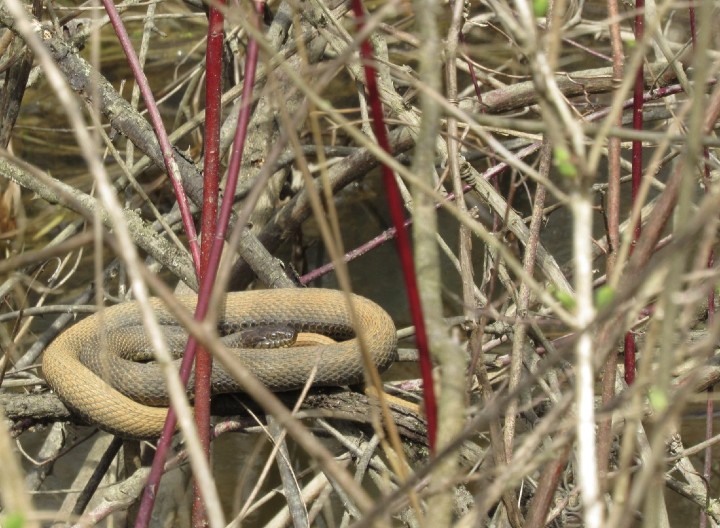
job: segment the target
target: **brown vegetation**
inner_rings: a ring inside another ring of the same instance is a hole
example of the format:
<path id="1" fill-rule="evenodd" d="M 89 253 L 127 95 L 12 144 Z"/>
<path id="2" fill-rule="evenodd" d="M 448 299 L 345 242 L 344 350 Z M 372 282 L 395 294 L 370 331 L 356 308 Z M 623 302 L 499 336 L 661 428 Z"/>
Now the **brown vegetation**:
<path id="1" fill-rule="evenodd" d="M 372 3 L 359 36 L 349 1 L 271 3 L 257 32 L 250 3 L 234 4 L 225 11 L 219 156 L 225 169 L 238 121 L 251 38 L 260 48 L 251 115 L 219 284 L 224 288 L 316 286 L 347 288 L 373 299 L 392 314 L 400 331 L 400 367 L 390 371 L 379 399 L 379 385 L 286 395 L 275 401 L 250 388 L 248 397 L 232 398 L 232 416 L 215 419 L 213 464 L 204 459 L 181 387 L 170 396 L 183 425 L 168 461 L 153 524 L 190 523 L 189 466 L 197 479 L 210 525 L 327 526 L 630 526 L 719 525 L 720 514 L 713 460 L 713 386 L 720 378 L 717 347 L 720 325 L 715 313 L 717 223 L 720 209 L 717 122 L 720 111 L 718 9 L 710 2 L 645 2 L 645 8 L 598 2 L 483 2 L 393 1 Z M 166 169 L 171 162 L 159 143 L 102 7 L 6 0 L 0 6 L 0 318 L 0 526 L 38 526 L 57 521 L 105 525 L 108 517 L 131 523 L 147 477 L 152 448 L 84 426 L 48 389 L 39 366 L 44 348 L 78 318 L 105 305 L 156 295 L 171 300 L 168 285 L 198 290 L 199 282 Z M 200 1 L 118 5 L 169 132 L 175 163 L 197 225 L 203 205 L 205 133 L 206 13 Z M 416 276 L 433 363 L 436 398 L 424 402 L 407 302 L 378 167 L 394 170 L 411 225 Z M 369 35 L 391 152 L 382 151 L 371 126 L 373 99 L 357 49 Z M 191 330 L 211 351 L 219 347 L 207 327 L 188 321 Z M 437 407 L 438 431 L 427 430 L 428 405 Z M 699 408 L 707 424 L 698 432 L 693 422 Z M 644 16 L 644 35 L 636 37 L 636 15 Z"/>

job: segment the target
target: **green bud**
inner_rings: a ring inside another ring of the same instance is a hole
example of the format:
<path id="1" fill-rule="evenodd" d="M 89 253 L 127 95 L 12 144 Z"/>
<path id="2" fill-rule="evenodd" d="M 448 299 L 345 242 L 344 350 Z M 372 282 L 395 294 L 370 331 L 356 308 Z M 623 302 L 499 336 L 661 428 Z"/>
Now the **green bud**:
<path id="1" fill-rule="evenodd" d="M 548 9 L 549 4 L 549 0 L 533 0 L 533 7 L 534 15 L 538 18 L 545 17 Z"/>
<path id="2" fill-rule="evenodd" d="M 661 391 L 656 387 L 651 387 L 648 393 L 648 397 L 650 405 L 654 412 L 658 413 L 662 413 L 668 408 L 669 404 L 667 394 L 665 391 Z"/>
<path id="3" fill-rule="evenodd" d="M 601 310 L 608 306 L 612 301 L 614 299 L 615 291 L 612 287 L 606 285 L 597 289 L 594 294 L 595 298 L 595 305 L 598 310 Z"/>
<path id="4" fill-rule="evenodd" d="M 25 524 L 25 520 L 23 514 L 18 512 L 6 514 L 4 519 L 0 521 L 0 526 L 7 528 L 22 528 Z"/>
<path id="5" fill-rule="evenodd" d="M 556 147 L 554 150 L 554 164 L 562 176 L 568 178 L 576 178 L 578 174 L 575 166 L 572 162 L 569 151 L 563 147 Z"/>

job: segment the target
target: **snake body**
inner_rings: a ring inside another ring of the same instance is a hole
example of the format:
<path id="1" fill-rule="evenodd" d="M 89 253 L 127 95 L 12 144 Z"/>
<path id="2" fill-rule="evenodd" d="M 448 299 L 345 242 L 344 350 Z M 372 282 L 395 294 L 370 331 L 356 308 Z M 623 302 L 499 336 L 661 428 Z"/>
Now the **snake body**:
<path id="1" fill-rule="evenodd" d="M 236 348 L 233 354 L 267 387 L 276 392 L 301 389 L 317 367 L 312 385 L 335 386 L 360 383 L 365 375 L 357 334 L 363 335 L 373 361 L 379 370 L 385 370 L 396 358 L 396 331 L 390 315 L 372 301 L 356 295 L 350 297 L 357 318 L 353 325 L 343 292 L 321 289 L 279 289 L 232 293 L 226 296 L 219 323 L 239 328 L 285 324 L 300 332 L 314 332 L 345 340 L 336 343 L 295 348 L 260 349 Z M 46 380 L 65 404 L 81 417 L 107 431 L 129 438 L 153 438 L 160 435 L 168 406 L 156 407 L 146 403 L 161 404 L 167 399 L 160 367 L 153 363 L 139 363 L 126 359 L 138 342 L 132 335 L 144 321 L 137 302 L 129 302 L 114 306 L 83 320 L 61 334 L 45 351 L 42 366 Z M 213 368 L 213 393 L 243 392 L 232 378 L 219 368 Z M 173 316 L 158 298 L 150 300 L 160 325 L 177 325 Z M 177 303 L 190 310 L 194 309 L 197 296 L 177 296 Z"/>

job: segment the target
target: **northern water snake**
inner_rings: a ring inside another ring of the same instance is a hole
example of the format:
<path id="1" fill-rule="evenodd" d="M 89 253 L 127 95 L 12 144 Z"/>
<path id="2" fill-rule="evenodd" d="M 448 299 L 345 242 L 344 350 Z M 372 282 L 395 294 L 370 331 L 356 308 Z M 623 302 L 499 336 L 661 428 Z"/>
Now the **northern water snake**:
<path id="1" fill-rule="evenodd" d="M 163 387 L 164 383 L 157 364 L 134 363 L 132 373 L 122 372 L 130 365 L 113 354 L 106 354 L 101 330 L 117 341 L 125 329 L 142 325 L 142 317 L 137 302 L 118 304 L 83 320 L 61 334 L 45 351 L 42 366 L 47 381 L 67 406 L 87 420 L 110 432 L 126 437 L 150 438 L 159 436 L 168 408 L 145 405 L 129 398 L 110 386 L 103 375 L 96 374 L 87 365 L 92 362 L 116 382 L 123 383 L 129 380 L 143 385 Z M 278 289 L 231 293 L 226 296 L 220 321 L 239 327 L 278 324 L 291 325 L 295 330 L 335 335 L 363 333 L 373 361 L 380 370 L 386 369 L 396 358 L 396 332 L 390 316 L 376 304 L 360 296 L 351 297 L 358 318 L 353 326 L 343 292 L 321 289 Z M 313 385 L 336 386 L 357 383 L 363 380 L 363 363 L 357 338 L 353 337 L 338 343 L 297 348 L 265 349 L 234 349 L 235 356 L 257 377 L 272 390 L 278 392 L 299 389 L 305 384 L 313 368 L 318 366 Z M 160 323 L 166 325 L 176 324 L 173 316 L 160 300 L 152 298 L 151 303 Z M 194 309 L 197 296 L 178 296 L 177 302 L 190 310 Z M 223 388 L 217 392 L 238 392 L 241 388 L 230 385 L 227 378 L 222 381 Z M 121 343 L 112 343 L 122 351 Z"/>

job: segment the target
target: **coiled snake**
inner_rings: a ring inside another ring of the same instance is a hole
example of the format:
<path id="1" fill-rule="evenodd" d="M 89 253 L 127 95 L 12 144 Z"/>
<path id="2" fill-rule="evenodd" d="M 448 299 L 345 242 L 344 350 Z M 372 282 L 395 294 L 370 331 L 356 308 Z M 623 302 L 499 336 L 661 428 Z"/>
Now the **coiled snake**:
<path id="1" fill-rule="evenodd" d="M 342 341 L 336 343 L 292 348 L 260 349 L 234 348 L 233 353 L 254 375 L 275 392 L 296 390 L 304 386 L 315 366 L 314 386 L 336 386 L 358 383 L 363 380 L 364 368 L 356 331 L 364 336 L 374 363 L 382 371 L 396 359 L 396 331 L 390 316 L 376 304 L 360 296 L 351 295 L 357 319 L 353 326 L 343 292 L 323 289 L 277 289 L 232 293 L 226 296 L 220 323 L 240 328 L 280 324 L 288 325 L 299 332 L 316 332 Z M 141 401 L 161 401 L 164 397 L 164 382 L 158 365 L 127 360 L 138 340 L 130 335 L 141 331 L 142 317 L 137 302 L 118 304 L 85 319 L 61 334 L 45 351 L 42 366 L 47 381 L 66 405 L 81 417 L 107 431 L 129 438 L 153 438 L 159 436 L 167 411 L 166 407 L 154 407 Z M 242 392 L 241 388 L 219 367 L 213 370 L 213 393 Z M 151 303 L 160 325 L 176 325 L 174 317 L 159 299 L 152 299 Z M 196 296 L 178 296 L 176 302 L 190 310 L 195 309 Z M 124 394 L 132 394 L 136 401 Z"/>

